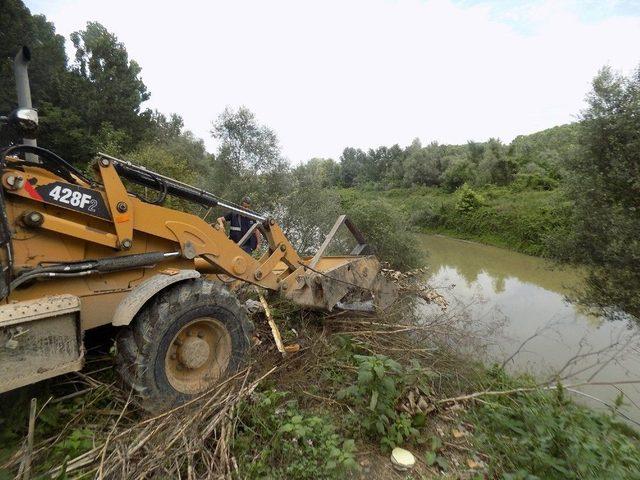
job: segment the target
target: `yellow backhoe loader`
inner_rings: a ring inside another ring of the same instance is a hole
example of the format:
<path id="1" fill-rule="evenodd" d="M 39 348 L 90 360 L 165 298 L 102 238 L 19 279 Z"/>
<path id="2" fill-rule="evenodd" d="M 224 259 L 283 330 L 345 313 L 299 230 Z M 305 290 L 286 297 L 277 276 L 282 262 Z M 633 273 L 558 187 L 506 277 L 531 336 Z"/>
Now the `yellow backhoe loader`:
<path id="1" fill-rule="evenodd" d="M 83 331 L 109 324 L 118 327 L 117 348 L 119 373 L 148 409 L 157 410 L 182 402 L 211 386 L 240 366 L 250 346 L 250 323 L 237 297 L 215 278 L 218 273 L 276 292 L 304 307 L 331 310 L 354 289 L 374 292 L 375 300 L 393 298 L 393 289 L 379 276 L 380 265 L 375 256 L 367 255 L 365 241 L 352 223 L 342 215 L 314 257 L 300 257 L 275 220 L 224 201 L 210 193 L 102 153 L 94 163 L 96 175 L 91 178 L 55 154 L 36 145 L 37 112 L 31 108 L 27 75 L 28 49 L 23 47 L 14 60 L 20 107 L 5 119 L 27 139 L 0 152 L 0 253 L 2 264 L 0 287 L 0 393 L 61 374 L 83 368 Z M 219 225 L 212 226 L 198 216 L 150 202 L 126 190 L 123 180 L 158 191 L 160 200 L 170 195 L 208 207 L 219 207 L 252 218 L 269 245 L 262 257 L 254 258 L 239 246 L 253 231 L 248 232 L 239 244 L 229 239 Z M 348 256 L 323 256 L 328 244 L 342 223 L 353 233 L 359 245 Z"/>

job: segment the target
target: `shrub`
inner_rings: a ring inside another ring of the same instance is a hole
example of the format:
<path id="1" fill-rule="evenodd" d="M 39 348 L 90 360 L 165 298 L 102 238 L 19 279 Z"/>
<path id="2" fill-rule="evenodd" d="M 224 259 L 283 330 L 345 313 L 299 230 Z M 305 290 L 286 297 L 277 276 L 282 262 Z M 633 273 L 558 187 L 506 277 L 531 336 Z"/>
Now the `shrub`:
<path id="1" fill-rule="evenodd" d="M 625 479 L 636 478 L 640 469 L 640 450 L 638 440 L 625 433 L 626 427 L 620 424 L 611 416 L 577 405 L 565 396 L 563 389 L 559 388 L 553 392 L 539 390 L 508 396 L 487 397 L 471 413 L 471 420 L 476 426 L 476 446 L 492 457 L 492 478 L 502 472 L 503 478 L 522 479 Z M 493 383 L 487 387 L 491 390 L 506 390 L 525 386 L 533 386 L 534 382 L 525 379 L 515 380 L 509 377 L 499 368 L 491 372 Z"/>
<path id="2" fill-rule="evenodd" d="M 381 260 L 389 262 L 393 268 L 402 269 L 409 269 L 418 266 L 422 259 L 422 255 L 410 230 L 409 224 L 401 213 L 382 200 L 376 199 L 368 201 L 360 199 L 346 205 L 347 214 L 364 235 L 366 240 L 370 243 Z"/>
<path id="3" fill-rule="evenodd" d="M 252 400 L 243 404 L 240 410 L 240 425 L 233 446 L 234 453 L 238 459 L 240 468 L 241 478 L 282 478 L 311 479 L 343 478 L 347 472 L 359 468 L 355 459 L 355 445 L 353 440 L 345 439 L 338 434 L 331 419 L 325 416 L 312 415 L 299 409 L 295 401 L 286 401 L 287 393 L 274 390 L 254 394 Z"/>
<path id="4" fill-rule="evenodd" d="M 420 431 L 416 428 L 423 419 L 414 418 L 406 413 L 398 413 L 395 408 L 396 402 L 411 379 L 416 379 L 412 372 L 408 372 L 397 362 L 381 354 L 371 356 L 359 355 L 352 355 L 358 366 L 357 379 L 355 383 L 340 390 L 337 395 L 337 399 L 349 399 L 355 408 L 359 423 L 369 437 L 380 440 L 381 445 L 386 448 L 391 449 L 406 442 L 417 439 Z"/>
<path id="5" fill-rule="evenodd" d="M 510 186 L 513 191 L 538 190 L 552 190 L 558 187 L 559 182 L 547 175 L 540 173 L 518 173 L 514 182 Z"/>
<path id="6" fill-rule="evenodd" d="M 453 192 L 460 187 L 473 179 L 475 174 L 474 169 L 474 164 L 466 159 L 462 160 L 453 161 L 445 171 L 442 176 L 442 185 L 445 190 L 449 192 Z"/>
<path id="7" fill-rule="evenodd" d="M 409 215 L 411 224 L 422 227 L 436 227 L 442 223 L 442 217 L 440 213 L 442 210 L 442 205 L 436 210 L 435 205 L 426 205 L 419 208 L 413 209 Z"/>
<path id="8" fill-rule="evenodd" d="M 462 186 L 456 191 L 457 198 L 455 206 L 457 212 L 465 214 L 471 213 L 481 207 L 485 202 L 482 196 L 474 191 L 467 183 Z"/>

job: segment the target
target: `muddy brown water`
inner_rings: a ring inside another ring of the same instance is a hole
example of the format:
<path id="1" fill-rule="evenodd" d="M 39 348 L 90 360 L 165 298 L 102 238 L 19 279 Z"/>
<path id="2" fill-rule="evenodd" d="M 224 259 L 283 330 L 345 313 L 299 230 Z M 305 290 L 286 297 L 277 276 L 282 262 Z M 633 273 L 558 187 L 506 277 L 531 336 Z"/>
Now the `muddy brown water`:
<path id="1" fill-rule="evenodd" d="M 502 325 L 488 340 L 489 361 L 503 362 L 519 349 L 519 353 L 505 365 L 513 372 L 529 372 L 544 381 L 562 369 L 561 376 L 567 376 L 563 383 L 572 384 L 584 382 L 632 382 L 640 379 L 640 329 L 623 321 L 611 322 L 594 315 L 567 301 L 566 297 L 581 286 L 582 276 L 578 270 L 556 268 L 546 260 L 495 247 L 438 235 L 419 235 L 419 241 L 428 255 L 429 281 L 449 300 L 450 308 L 464 311 L 476 324 Z M 587 385 L 575 389 L 613 404 L 621 389 L 625 396 L 624 405 L 621 410 L 634 420 L 640 422 L 640 384 L 621 383 L 616 387 L 605 385 Z M 584 395 L 574 394 L 576 400 L 599 409 L 606 407 Z"/>

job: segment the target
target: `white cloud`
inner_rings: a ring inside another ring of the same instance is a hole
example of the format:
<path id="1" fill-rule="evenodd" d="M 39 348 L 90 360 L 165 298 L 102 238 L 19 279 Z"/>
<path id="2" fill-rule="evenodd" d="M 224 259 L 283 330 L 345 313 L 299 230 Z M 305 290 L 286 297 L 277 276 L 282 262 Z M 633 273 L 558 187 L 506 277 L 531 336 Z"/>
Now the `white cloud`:
<path id="1" fill-rule="evenodd" d="M 592 78 L 605 63 L 627 72 L 639 64 L 640 16 L 614 17 L 585 21 L 575 2 L 537 2 L 496 15 L 495 5 L 461 6 L 446 0 L 383 1 L 377 0 L 303 2 L 298 0 L 213 2 L 184 0 L 180 2 L 113 0 L 61 0 L 53 2 L 27 2 L 33 13 L 44 13 L 65 36 L 92 20 L 99 21 L 116 34 L 143 68 L 142 77 L 152 94 L 150 107 L 183 115 L 187 126 L 214 148 L 208 133 L 211 122 L 226 106 L 246 105 L 278 133 L 285 155 L 295 162 L 318 156 L 337 158 L 345 145 L 366 148 L 396 143 L 407 144 L 416 136 L 425 142 L 461 143 L 469 139 L 483 140 L 494 135 L 504 140 L 573 120 L 581 108 Z"/>

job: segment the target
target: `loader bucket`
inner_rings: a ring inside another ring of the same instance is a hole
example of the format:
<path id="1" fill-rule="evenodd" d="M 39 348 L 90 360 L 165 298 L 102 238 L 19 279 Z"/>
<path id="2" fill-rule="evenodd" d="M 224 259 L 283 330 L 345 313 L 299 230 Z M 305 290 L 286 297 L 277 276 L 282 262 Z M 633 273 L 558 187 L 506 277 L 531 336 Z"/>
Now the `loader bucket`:
<path id="1" fill-rule="evenodd" d="M 313 270 L 307 269 L 300 287 L 284 292 L 285 297 L 304 307 L 330 311 L 337 305 L 345 309 L 369 311 L 373 309 L 385 309 L 395 300 L 397 293 L 395 286 L 390 282 L 380 275 L 380 263 L 376 257 L 371 255 L 361 256 L 322 257 Z M 361 304 L 362 308 L 354 307 Z"/>
<path id="2" fill-rule="evenodd" d="M 305 272 L 297 288 L 283 292 L 285 297 L 304 307 L 330 311 L 337 306 L 344 309 L 370 311 L 376 309 L 386 309 L 397 297 L 397 287 L 381 275 L 381 265 L 376 256 L 363 254 L 369 249 L 362 234 L 344 214 L 338 219 L 316 254 L 311 258 L 305 259 Z M 322 256 L 334 237 L 339 227 L 344 224 L 348 228 L 358 243 L 349 256 Z"/>

